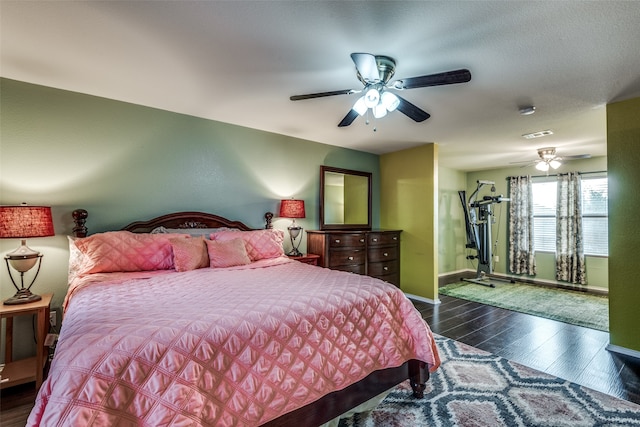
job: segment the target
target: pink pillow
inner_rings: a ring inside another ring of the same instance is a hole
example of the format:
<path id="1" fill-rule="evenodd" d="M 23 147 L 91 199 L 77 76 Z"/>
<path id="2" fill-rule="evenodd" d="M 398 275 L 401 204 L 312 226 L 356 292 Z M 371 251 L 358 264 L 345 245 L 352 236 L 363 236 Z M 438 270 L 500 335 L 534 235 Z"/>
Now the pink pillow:
<path id="1" fill-rule="evenodd" d="M 227 241 L 240 238 L 244 241 L 249 258 L 253 261 L 262 259 L 279 257 L 284 255 L 283 245 L 284 235 L 283 230 L 269 229 L 263 230 L 241 231 L 223 231 L 211 234 L 210 239 L 216 241 Z"/>
<path id="2" fill-rule="evenodd" d="M 175 271 L 182 272 L 207 267 L 209 266 L 209 259 L 206 246 L 204 242 L 204 238 L 200 236 L 201 237 L 185 238 L 178 237 L 169 239 L 173 252 L 173 260 Z"/>
<path id="3" fill-rule="evenodd" d="M 173 268 L 173 255 L 169 238 L 181 237 L 188 239 L 189 235 L 169 234 L 160 235 L 156 234 L 138 234 L 125 231 L 116 231 L 96 234 L 86 238 L 78 239 L 74 241 L 76 247 L 83 255 L 82 265 L 75 273 L 80 274 L 87 274 L 105 272 L 119 272 L 164 270 Z"/>
<path id="4" fill-rule="evenodd" d="M 230 266 L 245 265 L 252 262 L 247 253 L 245 243 L 240 239 L 233 239 L 228 241 L 220 241 L 206 240 L 207 249 L 210 262 L 210 267 L 215 268 L 232 267 Z"/>

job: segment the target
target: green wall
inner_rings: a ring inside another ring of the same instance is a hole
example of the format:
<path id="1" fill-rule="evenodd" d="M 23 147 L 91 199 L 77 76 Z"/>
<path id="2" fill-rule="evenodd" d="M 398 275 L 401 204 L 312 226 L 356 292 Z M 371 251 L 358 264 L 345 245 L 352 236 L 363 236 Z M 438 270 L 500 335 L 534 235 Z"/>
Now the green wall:
<path id="1" fill-rule="evenodd" d="M 439 166 L 438 172 L 438 270 L 439 274 L 459 272 L 470 267 L 466 258 L 467 253 L 465 247 L 466 239 L 465 220 L 458 193 L 459 190 L 466 190 L 467 180 L 465 172 Z"/>
<path id="2" fill-rule="evenodd" d="M 36 293 L 54 292 L 53 307 L 59 308 L 66 292 L 68 259 L 67 237 L 73 228 L 71 212 L 78 207 L 89 211 L 88 225 L 90 233 L 120 228 L 135 220 L 146 219 L 170 212 L 184 210 L 205 211 L 240 220 L 253 227 L 261 228 L 265 211 L 277 212 L 280 199 L 292 197 L 305 199 L 307 218 L 297 221 L 307 230 L 319 226 L 319 165 L 373 172 L 373 224 L 379 227 L 379 156 L 127 103 L 0 78 L 0 204 L 22 203 L 51 205 L 56 237 L 27 240 L 31 247 L 44 253 L 41 273 L 32 289 Z M 0 295 L 4 300 L 15 292 L 6 272 L 0 275 Z M 0 253 L 7 253 L 19 246 L 19 240 L 0 240 Z M 285 229 L 291 220 L 275 218 L 274 227 Z M 17 323 L 26 322 L 30 331 L 30 319 L 20 318 Z M 300 246 L 306 249 L 306 239 Z M 16 358 L 22 354 L 18 348 Z"/>
<path id="3" fill-rule="evenodd" d="M 388 229 L 403 229 L 401 237 L 401 287 L 404 292 L 435 301 L 437 300 L 438 272 L 438 148 L 436 144 L 427 144 L 418 147 L 382 155 L 380 159 L 381 177 L 381 226 Z"/>
<path id="4" fill-rule="evenodd" d="M 609 189 L 609 244 L 610 248 L 609 271 L 610 344 L 640 353 L 640 281 L 638 273 L 638 255 L 640 251 L 640 229 L 638 225 L 638 215 L 640 211 L 640 198 L 638 194 L 637 184 L 640 180 L 640 98 L 607 105 L 607 150 Z"/>

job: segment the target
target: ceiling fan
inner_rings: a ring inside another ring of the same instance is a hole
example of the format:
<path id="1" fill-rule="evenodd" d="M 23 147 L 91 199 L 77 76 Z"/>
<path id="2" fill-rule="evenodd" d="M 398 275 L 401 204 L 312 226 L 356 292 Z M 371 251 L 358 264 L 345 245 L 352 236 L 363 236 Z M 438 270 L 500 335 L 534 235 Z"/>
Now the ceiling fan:
<path id="1" fill-rule="evenodd" d="M 591 158 L 591 154 L 584 154 L 569 156 L 563 156 L 561 157 L 556 154 L 556 147 L 544 147 L 537 150 L 539 157 L 539 159 L 523 162 L 511 162 L 514 163 L 526 163 L 523 167 L 531 164 L 535 164 L 535 168 L 546 173 L 551 169 L 557 169 L 562 165 L 562 161 Z"/>
<path id="2" fill-rule="evenodd" d="M 431 117 L 428 113 L 401 97 L 392 92 L 424 87 L 462 83 L 470 81 L 471 77 L 470 70 L 462 69 L 434 74 L 402 79 L 389 82 L 395 72 L 396 61 L 391 57 L 366 53 L 352 53 L 351 57 L 356 67 L 357 77 L 365 87 L 361 89 L 349 89 L 291 96 L 290 100 L 295 101 L 337 95 L 347 95 L 357 93 L 365 93 L 355 103 L 353 107 L 337 126 L 340 127 L 349 126 L 358 116 L 362 116 L 371 109 L 375 118 L 382 118 L 390 111 L 398 110 L 416 122 L 421 122 Z"/>

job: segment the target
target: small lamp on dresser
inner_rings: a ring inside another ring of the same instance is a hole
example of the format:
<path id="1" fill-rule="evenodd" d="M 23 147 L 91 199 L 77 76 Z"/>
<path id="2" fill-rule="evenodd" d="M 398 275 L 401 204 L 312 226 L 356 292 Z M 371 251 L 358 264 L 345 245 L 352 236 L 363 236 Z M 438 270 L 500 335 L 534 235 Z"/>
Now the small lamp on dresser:
<path id="1" fill-rule="evenodd" d="M 40 206 L 31 206 L 23 204 L 14 206 L 0 206 L 0 238 L 21 239 L 21 245 L 15 250 L 7 254 L 5 258 L 8 273 L 17 292 L 14 296 L 4 301 L 4 304 L 11 305 L 22 304 L 40 300 L 41 296 L 32 293 L 30 289 L 37 277 L 40 269 L 42 254 L 26 246 L 26 238 L 37 237 L 46 237 L 54 235 L 54 231 L 50 207 Z M 37 264 L 38 268 L 30 284 L 25 288 L 23 275 Z M 10 266 L 20 273 L 20 286 L 16 285 Z"/>
<path id="2" fill-rule="evenodd" d="M 298 248 L 302 239 L 296 244 L 295 241 L 302 231 L 302 227 L 298 226 L 295 221 L 296 218 L 305 218 L 305 209 L 304 200 L 292 199 L 281 200 L 279 215 L 282 218 L 289 218 L 293 219 L 292 224 L 287 228 L 289 232 L 292 245 L 292 250 L 286 255 L 291 256 L 302 256 L 302 254 Z"/>

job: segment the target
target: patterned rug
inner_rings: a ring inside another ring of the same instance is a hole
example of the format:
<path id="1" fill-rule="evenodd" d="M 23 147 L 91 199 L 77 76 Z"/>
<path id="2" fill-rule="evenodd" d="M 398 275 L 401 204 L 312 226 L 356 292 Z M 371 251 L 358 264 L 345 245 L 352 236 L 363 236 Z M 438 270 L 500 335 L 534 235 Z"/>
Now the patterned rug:
<path id="1" fill-rule="evenodd" d="M 503 308 L 515 311 L 534 315 L 575 325 L 587 327 L 607 332 L 609 317 L 607 296 L 590 294 L 585 292 L 531 285 L 520 283 L 511 283 L 494 281 L 495 289 L 485 286 L 468 282 L 462 282 L 451 284 L 438 289 L 441 294 Z"/>
<path id="2" fill-rule="evenodd" d="M 414 426 L 461 427 L 511 427 L 520 426 L 587 427 L 640 426 L 640 406 L 537 371 L 450 339 L 436 336 L 443 364 L 429 379 L 424 399 L 414 399 L 408 381 L 396 387 L 375 410 L 340 421 L 340 427 L 369 427 L 376 426 L 395 427 Z"/>

